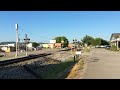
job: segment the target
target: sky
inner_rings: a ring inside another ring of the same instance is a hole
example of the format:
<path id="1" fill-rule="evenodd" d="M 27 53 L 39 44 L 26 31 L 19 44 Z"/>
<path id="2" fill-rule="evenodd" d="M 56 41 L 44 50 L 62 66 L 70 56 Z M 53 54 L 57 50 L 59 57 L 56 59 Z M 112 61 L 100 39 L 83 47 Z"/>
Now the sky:
<path id="1" fill-rule="evenodd" d="M 79 42 L 86 34 L 95 38 L 98 37 L 102 38 L 106 40 L 109 40 L 112 33 L 120 33 L 120 11 L 0 11 L 0 42 L 9 41 L 16 41 L 16 35 L 15 24 L 17 23 L 19 28 L 18 28 L 20 40 L 23 41 L 26 33 L 30 39 L 30 41 L 39 42 L 44 42 L 49 43 L 51 39 L 53 39 L 57 36 L 66 36 L 69 41 L 72 42 L 72 41 L 75 37 Z"/>

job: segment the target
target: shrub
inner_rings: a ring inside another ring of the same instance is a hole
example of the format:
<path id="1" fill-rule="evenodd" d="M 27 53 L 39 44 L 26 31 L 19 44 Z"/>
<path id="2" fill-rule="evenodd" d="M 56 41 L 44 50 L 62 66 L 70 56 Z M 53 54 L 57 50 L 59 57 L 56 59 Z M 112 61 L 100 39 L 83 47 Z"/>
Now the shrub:
<path id="1" fill-rule="evenodd" d="M 83 51 L 86 52 L 90 52 L 90 47 L 84 47 Z"/>
<path id="2" fill-rule="evenodd" d="M 113 45 L 112 45 L 110 49 L 112 51 L 117 51 L 117 46 Z"/>

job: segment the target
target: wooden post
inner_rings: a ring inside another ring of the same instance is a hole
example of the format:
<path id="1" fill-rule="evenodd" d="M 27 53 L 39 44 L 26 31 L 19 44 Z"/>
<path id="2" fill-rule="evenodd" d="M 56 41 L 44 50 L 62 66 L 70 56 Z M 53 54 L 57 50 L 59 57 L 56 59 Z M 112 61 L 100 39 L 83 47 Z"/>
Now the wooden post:
<path id="1" fill-rule="evenodd" d="M 117 40 L 117 44 L 116 47 L 117 45 L 117 50 L 119 50 L 118 46 L 118 42 Z"/>
<path id="2" fill-rule="evenodd" d="M 75 61 L 75 54 L 74 56 L 74 63 Z"/>

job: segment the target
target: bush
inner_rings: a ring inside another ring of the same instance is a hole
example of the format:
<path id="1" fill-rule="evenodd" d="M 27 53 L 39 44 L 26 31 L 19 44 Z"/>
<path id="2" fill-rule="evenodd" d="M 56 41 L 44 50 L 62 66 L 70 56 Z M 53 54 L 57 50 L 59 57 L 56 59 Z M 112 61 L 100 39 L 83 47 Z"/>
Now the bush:
<path id="1" fill-rule="evenodd" d="M 90 52 L 90 47 L 84 47 L 83 51 L 86 52 Z"/>
<path id="2" fill-rule="evenodd" d="M 112 45 L 110 49 L 112 51 L 117 51 L 117 46 L 113 45 Z"/>

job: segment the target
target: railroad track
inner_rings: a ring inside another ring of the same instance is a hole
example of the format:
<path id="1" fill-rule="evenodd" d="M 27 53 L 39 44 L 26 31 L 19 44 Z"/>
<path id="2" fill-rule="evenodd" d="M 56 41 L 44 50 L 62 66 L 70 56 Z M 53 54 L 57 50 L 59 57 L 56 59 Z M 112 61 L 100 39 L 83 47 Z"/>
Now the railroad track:
<path id="1" fill-rule="evenodd" d="M 50 55 L 54 53 L 64 51 L 68 51 L 68 49 L 64 50 L 66 49 L 62 50 L 61 50 L 54 52 L 50 53 L 52 52 L 40 54 L 35 54 L 37 55 L 33 54 L 29 55 L 24 57 L 11 59 L 2 61 L 0 61 L 0 67 L 3 66 L 9 65 L 12 64 L 21 62 L 33 59 L 46 56 Z"/>
<path id="2" fill-rule="evenodd" d="M 50 62 L 48 61 L 51 60 L 51 58 L 47 57 L 44 57 L 50 55 L 51 55 L 57 52 L 66 51 L 68 51 L 68 49 L 64 50 L 66 49 L 63 49 L 61 50 L 56 51 L 52 52 L 54 51 L 49 52 L 45 53 L 47 52 L 40 54 L 35 54 L 37 55 L 33 54 L 29 55 L 24 57 L 11 59 L 9 60 L 0 61 L 0 69 L 1 67 L 4 72 L 4 66 L 6 66 L 10 65 L 10 67 L 13 63 L 13 65 L 20 64 L 25 70 L 26 71 L 37 79 L 42 79 L 42 76 L 35 71 L 35 70 L 30 67 L 32 66 L 30 66 L 26 64 L 25 65 L 26 61 L 29 62 L 30 60 L 30 62 L 35 59 L 41 57 L 45 58 L 45 60 L 42 60 L 40 62 L 42 61 L 42 63 L 46 62 Z M 57 62 L 61 62 L 61 61 L 52 59 L 53 60 L 54 60 L 55 63 L 57 61 Z M 11 76 L 11 74 L 8 74 L 8 76 Z M 13 72 L 14 74 L 14 71 Z"/>
<path id="3" fill-rule="evenodd" d="M 51 53 L 42 53 L 44 54 L 31 55 L 24 57 L 12 59 L 3 61 L 0 61 L 0 66 L 4 66 L 16 63 L 25 61 L 33 59 L 40 57 L 44 57 L 45 56 L 53 54 Z"/>

